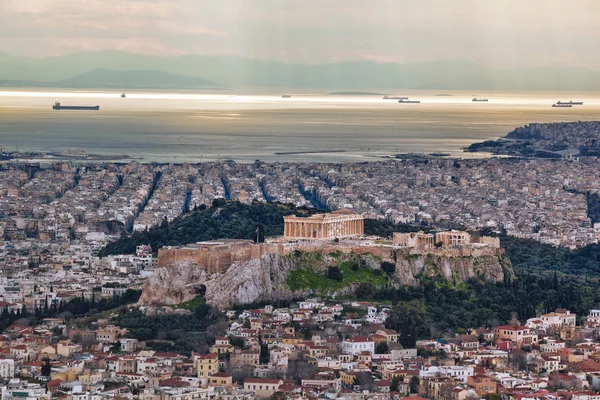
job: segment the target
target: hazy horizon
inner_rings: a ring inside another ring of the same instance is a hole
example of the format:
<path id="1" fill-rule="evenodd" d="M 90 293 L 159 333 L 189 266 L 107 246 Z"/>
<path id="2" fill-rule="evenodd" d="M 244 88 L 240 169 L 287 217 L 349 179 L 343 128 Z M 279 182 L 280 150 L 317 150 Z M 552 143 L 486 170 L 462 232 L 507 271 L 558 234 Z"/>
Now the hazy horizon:
<path id="1" fill-rule="evenodd" d="M 42 57 L 110 50 L 159 56 L 198 55 L 212 56 L 225 55 L 302 64 L 322 64 L 341 61 L 364 60 L 410 64 L 443 60 L 463 60 L 489 68 L 501 69 L 539 67 L 600 69 L 600 54 L 590 50 L 600 45 L 600 26 L 595 19 L 600 11 L 600 3 L 590 0 L 578 0 L 567 3 L 560 0 L 535 1 L 507 0 L 459 0 L 451 2 L 440 0 L 405 1 L 401 0 L 376 0 L 368 2 L 355 0 L 305 1 L 256 0 L 251 2 L 240 0 L 225 2 L 214 0 L 107 0 L 102 2 L 59 0 L 4 0 L 0 5 L 0 51 L 19 56 Z"/>

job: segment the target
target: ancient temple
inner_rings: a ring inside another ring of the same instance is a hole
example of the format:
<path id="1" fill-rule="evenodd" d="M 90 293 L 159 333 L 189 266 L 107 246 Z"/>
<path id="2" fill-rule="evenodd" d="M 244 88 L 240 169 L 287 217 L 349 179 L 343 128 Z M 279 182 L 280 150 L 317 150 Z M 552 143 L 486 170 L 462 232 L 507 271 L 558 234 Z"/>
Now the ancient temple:
<path id="1" fill-rule="evenodd" d="M 364 234 L 364 217 L 360 214 L 349 211 L 342 210 L 331 213 L 314 215 L 310 217 L 304 217 L 288 216 L 284 217 L 284 237 L 292 239 L 328 239 L 339 238 Z"/>

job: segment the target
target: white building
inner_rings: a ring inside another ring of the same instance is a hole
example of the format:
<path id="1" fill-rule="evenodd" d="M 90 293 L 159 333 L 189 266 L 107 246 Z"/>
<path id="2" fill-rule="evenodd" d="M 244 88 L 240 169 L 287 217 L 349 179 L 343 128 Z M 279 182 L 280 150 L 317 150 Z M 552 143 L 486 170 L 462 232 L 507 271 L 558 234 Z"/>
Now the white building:
<path id="1" fill-rule="evenodd" d="M 590 327 L 592 328 L 600 326 L 600 310 L 598 309 L 593 309 L 589 311 L 589 315 L 586 319 L 585 324 L 586 327 Z"/>
<path id="2" fill-rule="evenodd" d="M 374 354 L 375 350 L 375 343 L 364 336 L 355 336 L 348 339 L 342 341 L 342 351 L 344 354 L 357 355 L 365 351 L 371 353 L 369 354 Z"/>
<path id="3" fill-rule="evenodd" d="M 0 386 L 1 396 L 1 400 L 52 400 L 52 392 L 46 390 L 45 388 L 38 384 L 24 382 L 18 379 L 13 379 L 5 386 Z"/>
<path id="4" fill-rule="evenodd" d="M 540 318 L 545 325 L 550 329 L 560 329 L 565 327 L 570 326 L 574 327 L 576 323 L 576 314 L 571 314 L 569 310 L 557 309 L 554 313 L 550 313 L 541 315 Z"/>
<path id="5" fill-rule="evenodd" d="M 0 378 L 8 379 L 10 378 L 14 378 L 15 372 L 14 364 L 14 360 L 12 359 L 0 359 Z"/>
<path id="6" fill-rule="evenodd" d="M 427 369 L 420 370 L 420 378 L 451 377 L 464 383 L 467 383 L 468 377 L 473 375 L 474 371 L 472 366 L 432 366 Z"/>

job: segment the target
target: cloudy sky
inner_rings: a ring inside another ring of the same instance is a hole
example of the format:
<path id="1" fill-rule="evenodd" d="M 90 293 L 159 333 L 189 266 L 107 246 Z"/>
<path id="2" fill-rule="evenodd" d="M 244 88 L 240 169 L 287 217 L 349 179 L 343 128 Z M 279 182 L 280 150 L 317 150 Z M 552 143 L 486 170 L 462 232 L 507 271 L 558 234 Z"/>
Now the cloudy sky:
<path id="1" fill-rule="evenodd" d="M 554 66 L 600 67 L 600 0 L 0 0 L 0 50 L 16 55 L 43 56 L 112 49 L 144 54 L 167 55 L 201 54 L 206 55 L 233 55 L 290 62 L 317 63 L 362 59 L 413 63 L 432 60 L 465 59 L 484 65 L 501 67 Z"/>

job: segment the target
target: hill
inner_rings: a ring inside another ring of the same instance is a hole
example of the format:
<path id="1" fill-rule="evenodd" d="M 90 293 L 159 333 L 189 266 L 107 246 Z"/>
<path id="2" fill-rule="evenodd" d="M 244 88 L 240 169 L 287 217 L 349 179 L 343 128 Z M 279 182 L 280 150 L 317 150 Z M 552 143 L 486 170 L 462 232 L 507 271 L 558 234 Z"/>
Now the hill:
<path id="1" fill-rule="evenodd" d="M 299 208 L 279 203 L 254 203 L 249 205 L 238 202 L 219 200 L 213 201 L 212 207 L 197 210 L 180 216 L 169 224 L 165 222 L 144 232 L 135 232 L 132 236 L 122 238 L 108 245 L 100 251 L 100 256 L 115 254 L 133 254 L 137 245 L 150 244 L 155 252 L 159 248 L 167 245 L 176 246 L 202 241 L 218 239 L 253 239 L 257 225 L 263 225 L 265 236 L 283 235 L 283 216 L 289 215 L 310 216 L 318 211 L 308 208 Z"/>
<path id="2" fill-rule="evenodd" d="M 419 63 L 380 63 L 362 60 L 314 65 L 285 63 L 265 60 L 258 60 L 232 56 L 211 56 L 189 55 L 177 57 L 166 57 L 134 54 L 116 51 L 102 51 L 43 58 L 29 58 L 0 54 L 0 80 L 50 82 L 61 82 L 96 69 L 104 69 L 118 71 L 144 71 L 150 69 L 180 76 L 200 78 L 229 87 L 244 88 L 277 88 L 285 91 L 302 88 L 342 91 L 364 91 L 402 89 L 473 90 L 479 89 L 496 90 L 600 90 L 600 71 L 581 69 L 553 68 L 538 68 L 503 70 L 491 69 L 461 60 L 447 60 Z M 166 82 L 156 83 L 164 86 Z"/>
<path id="3" fill-rule="evenodd" d="M 103 69 L 94 69 L 94 70 L 78 75 L 72 78 L 66 79 L 56 82 L 59 87 L 96 88 L 151 88 L 155 89 L 178 88 L 216 88 L 221 86 L 215 83 L 201 78 L 188 76 L 176 75 L 164 72 L 151 70 L 131 70 L 123 71 Z"/>
<path id="4" fill-rule="evenodd" d="M 262 203 L 244 204 L 237 202 L 216 199 L 211 207 L 190 212 L 179 217 L 169 224 L 164 223 L 144 232 L 136 232 L 131 236 L 121 238 L 102 249 L 99 255 L 104 256 L 114 254 L 133 254 L 137 245 L 150 244 L 155 252 L 162 246 L 171 245 L 178 246 L 200 241 L 220 239 L 253 239 L 257 224 L 263 225 L 265 237 L 283 235 L 283 216 L 290 215 L 308 216 L 320 212 L 310 208 L 297 208 L 290 205 L 278 203 Z M 600 277 L 600 244 L 592 244 L 579 249 L 572 250 L 556 247 L 533 240 L 500 235 L 501 246 L 510 260 L 515 271 L 540 272 L 555 270 L 565 274 Z M 365 234 L 391 238 L 393 232 L 412 232 L 422 230 L 428 231 L 432 229 L 404 224 L 396 224 L 386 221 L 366 219 L 365 224 Z M 493 232 L 483 232 L 488 236 Z"/>

